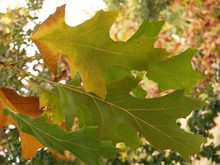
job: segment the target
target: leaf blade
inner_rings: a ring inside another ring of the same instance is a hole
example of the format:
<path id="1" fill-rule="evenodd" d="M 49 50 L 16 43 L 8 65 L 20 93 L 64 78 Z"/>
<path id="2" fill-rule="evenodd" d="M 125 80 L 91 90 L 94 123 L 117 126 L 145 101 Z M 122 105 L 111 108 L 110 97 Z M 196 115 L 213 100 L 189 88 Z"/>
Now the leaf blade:
<path id="1" fill-rule="evenodd" d="M 110 138 L 106 134 L 106 133 L 114 131 L 113 128 L 122 123 L 128 123 L 131 127 L 136 129 L 140 133 L 145 136 L 145 137 L 152 145 L 161 150 L 170 148 L 175 150 L 179 152 L 184 158 L 188 159 L 190 155 L 194 153 L 199 151 L 200 144 L 205 140 L 200 136 L 187 133 L 180 129 L 176 124 L 176 120 L 189 114 L 191 111 L 204 105 L 204 104 L 198 101 L 192 99 L 183 95 L 183 90 L 179 90 L 170 94 L 169 95 L 157 98 L 144 100 L 136 98 L 124 93 L 123 97 L 119 97 L 113 93 L 108 96 L 105 101 L 93 95 L 91 95 L 82 91 L 77 91 L 77 89 L 72 90 L 63 88 L 65 87 L 58 87 L 60 95 L 64 94 L 69 98 L 71 98 L 71 102 L 66 102 L 64 103 L 61 99 L 61 103 L 66 105 L 67 110 L 77 111 L 79 105 L 87 105 L 87 108 L 92 112 L 92 116 L 93 120 L 89 125 L 95 125 L 99 126 L 99 131 L 98 136 L 101 138 L 106 139 Z M 121 83 L 116 83 L 115 89 L 119 94 L 119 96 L 122 96 L 120 90 L 116 85 Z M 180 139 L 184 139 L 188 141 L 186 145 L 179 142 Z M 162 136 L 164 140 L 160 140 Z M 68 108 L 69 105 L 72 108 Z M 197 140 L 197 143 L 193 142 Z"/>
<path id="2" fill-rule="evenodd" d="M 106 87 L 106 80 L 109 76 L 109 69 L 117 67 L 127 71 L 128 75 L 132 69 L 141 70 L 145 69 L 151 62 L 163 59 L 169 55 L 165 50 L 154 48 L 155 35 L 156 35 L 161 27 L 161 23 L 156 22 L 154 23 L 149 23 L 149 26 L 143 26 L 141 32 L 137 31 L 137 35 L 135 34 L 133 39 L 126 42 L 116 42 L 111 39 L 109 35 L 109 31 L 118 13 L 114 11 L 108 12 L 101 11 L 97 12 L 95 16 L 89 20 L 75 27 L 70 27 L 64 23 L 64 15 L 65 7 L 63 6 L 58 8 L 56 12 L 52 15 L 43 23 L 36 28 L 31 38 L 38 47 L 45 59 L 51 59 L 55 56 L 63 55 L 67 59 L 70 69 L 73 78 L 77 70 L 81 77 L 84 87 L 87 92 L 92 92 L 101 97 L 101 98 L 105 98 L 107 92 Z M 152 30 L 153 38 L 151 35 L 142 35 L 142 33 L 147 34 L 151 34 Z M 153 27 L 156 26 L 156 31 Z M 47 66 L 50 66 L 49 62 Z M 152 27 L 148 29 L 147 27 Z"/>
<path id="3" fill-rule="evenodd" d="M 193 49 L 189 49 L 176 56 L 169 58 L 169 59 L 157 62 L 151 64 L 146 76 L 150 79 L 158 83 L 159 86 L 161 90 L 174 89 L 185 89 L 185 93 L 190 93 L 192 89 L 192 86 L 202 80 L 202 74 L 197 72 L 194 72 L 192 67 L 191 62 L 193 56 L 196 52 L 197 51 Z"/>
<path id="4" fill-rule="evenodd" d="M 62 154 L 67 150 L 74 154 L 83 161 L 88 164 L 99 164 L 99 160 L 101 156 L 105 157 L 106 156 L 112 156 L 116 153 L 116 149 L 108 142 L 102 141 L 96 140 L 98 139 L 93 138 L 92 133 L 93 135 L 94 128 L 86 127 L 75 132 L 69 133 L 61 129 L 58 125 L 52 124 L 45 122 L 45 117 L 32 118 L 25 115 L 19 114 L 9 111 L 9 113 L 18 124 L 19 128 L 23 131 L 37 138 L 41 143 L 50 148 Z"/>

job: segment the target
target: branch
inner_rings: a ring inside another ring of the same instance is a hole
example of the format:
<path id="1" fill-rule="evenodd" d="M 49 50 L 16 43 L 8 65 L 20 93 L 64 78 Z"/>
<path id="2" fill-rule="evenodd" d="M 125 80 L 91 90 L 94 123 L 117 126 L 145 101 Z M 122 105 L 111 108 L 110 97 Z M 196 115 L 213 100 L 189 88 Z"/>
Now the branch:
<path id="1" fill-rule="evenodd" d="M 16 65 L 22 62 L 31 60 L 36 59 L 42 57 L 40 55 L 36 55 L 34 56 L 23 58 L 15 62 L 9 64 L 13 65 Z"/>
<path id="2" fill-rule="evenodd" d="M 46 82 L 52 85 L 56 86 L 58 85 L 64 87 L 64 88 L 80 92 L 81 93 L 87 94 L 86 93 L 86 92 L 80 88 L 72 86 L 73 85 L 63 84 L 59 83 L 51 81 L 52 80 L 47 79 L 37 76 L 34 75 L 29 72 L 26 71 L 18 68 L 15 66 L 4 62 L 0 62 L 0 65 L 5 65 L 3 66 L 8 67 L 12 70 L 18 75 L 22 77 L 25 76 L 23 77 L 27 76 L 38 79 L 42 81 Z M 36 85 L 40 88 L 44 88 L 42 87 L 37 83 L 30 79 L 28 80 L 26 79 L 28 82 L 34 85 Z M 87 95 L 89 95 L 88 93 Z"/>

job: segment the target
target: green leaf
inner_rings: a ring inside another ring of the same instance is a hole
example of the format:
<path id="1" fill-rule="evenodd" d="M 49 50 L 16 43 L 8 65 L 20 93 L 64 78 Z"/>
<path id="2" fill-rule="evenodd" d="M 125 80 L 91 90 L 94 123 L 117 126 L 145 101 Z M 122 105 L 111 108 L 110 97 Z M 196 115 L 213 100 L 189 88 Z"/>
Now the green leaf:
<path id="1" fill-rule="evenodd" d="M 141 99 L 146 99 L 147 92 L 139 85 L 131 91 L 131 95 L 135 97 L 137 97 Z"/>
<path id="2" fill-rule="evenodd" d="M 45 117 L 32 118 L 25 115 L 19 114 L 9 111 L 9 113 L 18 124 L 19 128 L 23 131 L 35 137 L 44 145 L 62 154 L 66 150 L 70 152 L 89 165 L 91 164 L 98 165 L 101 157 L 106 157 L 113 156 L 117 153 L 116 149 L 112 146 L 110 142 L 105 141 L 101 141 L 94 138 L 94 132 L 95 128 L 89 127 L 85 127 L 75 132 L 70 133 L 66 132 L 57 125 L 48 123 L 45 121 Z"/>
<path id="3" fill-rule="evenodd" d="M 47 110 L 48 114 L 52 114 L 52 118 L 53 122 L 59 124 L 59 125 L 63 122 L 64 116 L 61 106 L 59 93 L 58 93 L 57 89 L 52 90 L 54 91 L 43 90 L 45 89 L 40 89 L 40 106 L 41 108 L 45 106 L 47 107 Z"/>
<path id="4" fill-rule="evenodd" d="M 87 124 L 92 126 L 97 125 L 98 126 L 98 136 L 103 139 L 112 139 L 114 134 L 120 126 L 125 123 L 131 128 L 135 129 L 141 134 L 155 147 L 161 150 L 168 149 L 172 149 L 180 153 L 184 158 L 188 159 L 191 154 L 198 152 L 201 144 L 204 140 L 201 136 L 187 133 L 182 130 L 177 126 L 176 121 L 179 118 L 186 117 L 193 110 L 202 107 L 203 103 L 188 97 L 184 96 L 182 89 L 162 97 L 144 100 L 133 97 L 129 94 L 133 87 L 130 79 L 126 78 L 108 86 L 108 94 L 106 100 L 102 100 L 101 98 L 85 92 L 76 88 L 67 88 L 63 86 L 58 87 L 60 95 L 62 107 L 66 109 L 66 111 L 71 111 L 72 115 L 77 115 L 80 106 L 86 106 L 91 111 L 90 120 Z M 113 139 L 115 141 L 121 142 L 122 138 L 127 143 L 132 144 L 132 137 L 133 139 L 133 145 L 137 146 L 138 142 L 131 135 L 128 139 L 120 135 L 121 139 Z M 122 128 L 119 133 L 126 134 L 128 128 Z"/>
<path id="5" fill-rule="evenodd" d="M 133 40 L 138 38 L 143 35 L 150 37 L 152 37 L 152 39 L 156 40 L 157 36 L 161 29 L 164 24 L 164 21 L 161 21 L 149 22 L 145 20 L 141 25 L 137 31 L 129 40 Z"/>
<path id="6" fill-rule="evenodd" d="M 71 130 L 75 116 L 79 118 L 79 127 L 90 126 L 98 126 L 96 132 L 96 136 L 101 139 L 110 139 L 115 143 L 120 142 L 124 142 L 133 147 L 137 147 L 140 143 L 137 132 L 144 136 L 153 146 L 161 150 L 168 149 L 172 149 L 180 153 L 184 158 L 188 159 L 191 154 L 198 152 L 201 144 L 204 140 L 201 136 L 187 133 L 182 130 L 177 126 L 176 121 L 178 118 L 185 117 L 193 110 L 204 106 L 201 102 L 185 96 L 183 90 L 178 90 L 172 93 L 162 97 L 150 99 L 141 99 L 144 95 L 140 92 L 140 88 L 133 91 L 137 97 L 133 97 L 129 94 L 137 85 L 137 81 L 129 77 L 130 72 L 134 70 L 141 74 L 146 72 L 148 78 L 157 82 L 162 90 L 169 89 L 185 89 L 188 94 L 193 84 L 199 81 L 202 76 L 192 71 L 191 61 L 194 51 L 190 49 L 180 55 L 164 60 L 170 54 L 163 50 L 154 48 L 154 43 L 164 22 L 150 22 L 144 21 L 136 33 L 126 42 L 116 42 L 111 39 L 109 35 L 109 31 L 117 15 L 114 11 L 108 12 L 100 11 L 91 19 L 75 27 L 70 27 L 66 24 L 64 19 L 65 7 L 62 6 L 44 22 L 36 28 L 31 38 L 35 42 L 44 58 L 46 65 L 51 68 L 54 69 L 56 63 L 54 59 L 61 55 L 65 57 L 69 65 L 72 77 L 78 72 L 82 81 L 73 81 L 66 85 L 57 85 L 58 90 L 57 94 L 61 105 L 58 110 L 64 113 L 66 129 Z M 50 105 L 52 103 L 46 102 Z"/>
<path id="7" fill-rule="evenodd" d="M 71 27 L 66 24 L 64 19 L 65 7 L 63 6 L 58 8 L 56 12 L 36 28 L 31 38 L 35 42 L 44 58 L 46 63 L 50 67 L 52 67 L 55 57 L 62 55 L 67 59 L 70 69 L 73 78 L 75 74 L 78 71 L 82 80 L 86 92 L 92 92 L 101 97 L 101 98 L 105 98 L 107 92 L 106 85 L 109 81 L 113 81 L 109 75 L 110 70 L 115 70 L 116 67 L 120 76 L 130 72 L 132 70 L 143 70 L 147 68 L 150 63 L 163 59 L 169 55 L 165 50 L 154 48 L 154 42 L 158 33 L 162 26 L 162 22 L 154 22 L 150 23 L 144 22 L 143 25 L 131 39 L 126 42 L 115 42 L 110 38 L 109 33 L 111 27 L 117 16 L 117 12 L 113 11 L 109 12 L 101 11 L 97 12 L 95 16 L 89 20 L 75 27 Z"/>
<path id="8" fill-rule="evenodd" d="M 196 52 L 197 51 L 193 49 L 189 49 L 179 55 L 174 56 L 166 60 L 162 61 L 156 62 L 150 65 L 150 68 L 146 76 L 150 79 L 158 83 L 159 87 L 161 90 L 172 89 L 185 89 L 186 93 L 190 93 L 194 84 L 195 84 L 202 80 L 202 75 L 203 74 L 194 72 L 192 68 L 191 61 L 193 56 Z"/>
<path id="9" fill-rule="evenodd" d="M 110 134 L 111 139 L 113 140 L 113 144 L 114 144 L 122 142 L 126 142 L 126 143 L 130 148 L 135 149 L 141 145 L 141 141 L 138 135 L 137 136 L 137 132 L 136 129 L 132 127 L 127 123 L 123 123 L 119 124 L 112 128 L 112 130 Z"/>
<path id="10" fill-rule="evenodd" d="M 59 86 L 58 86 L 60 97 L 60 101 L 62 109 L 62 110 L 64 113 L 66 129 L 70 131 L 73 125 L 75 115 L 76 117 L 76 113 L 77 115 L 83 121 L 78 121 L 82 124 L 80 125 L 87 125 L 89 120 L 91 120 L 92 116 L 94 117 L 95 114 L 93 114 L 92 114 L 88 104 L 86 102 L 78 104 L 77 103 L 79 102 L 74 102 L 70 96 L 65 93 L 64 94 L 61 90 L 64 88 L 59 88 Z M 110 88 L 108 90 L 111 95 L 111 91 L 114 91 L 115 96 L 125 95 L 134 88 L 137 84 L 139 80 L 138 78 L 136 79 L 134 79 L 130 77 L 125 77 L 124 79 L 120 80 L 120 86 L 118 86 L 116 87 L 121 89 L 120 90 L 116 90 L 115 91 L 114 86 L 108 87 Z M 76 88 L 75 84 L 71 82 L 75 81 L 73 80 L 68 83 L 68 85 L 72 85 L 75 89 Z M 85 93 L 82 88 L 77 88 L 77 91 L 80 92 Z M 71 90 L 71 88 L 67 88 L 70 90 Z M 126 83 L 129 82 L 128 84 Z"/>

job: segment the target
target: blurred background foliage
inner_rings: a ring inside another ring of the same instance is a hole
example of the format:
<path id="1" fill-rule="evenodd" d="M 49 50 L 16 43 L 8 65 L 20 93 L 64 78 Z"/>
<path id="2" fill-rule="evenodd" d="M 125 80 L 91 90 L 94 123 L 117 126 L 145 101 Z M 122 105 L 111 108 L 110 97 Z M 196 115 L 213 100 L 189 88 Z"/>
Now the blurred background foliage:
<path id="1" fill-rule="evenodd" d="M 44 77 L 50 76 L 48 69 L 45 68 L 38 52 L 30 52 L 33 54 L 28 54 L 27 49 L 32 49 L 32 44 L 29 38 L 33 30 L 27 28 L 27 24 L 31 22 L 34 26 L 37 24 L 36 19 L 37 21 L 36 12 L 41 8 L 43 1 L 41 0 L 33 0 L 31 1 L 27 1 L 27 8 L 16 8 L 12 10 L 8 9 L 7 13 L 0 13 L 0 39 L 1 37 L 0 44 L 0 61 L 10 63 L 8 64 L 16 65 L 19 69 L 26 70 L 30 69 L 34 71 Z M 27 83 L 26 79 L 28 79 L 28 77 L 24 75 L 18 75 L 10 69 L 6 67 L 1 65 L 0 68 L 0 87 L 11 87 L 15 89 L 22 95 L 37 95 L 37 89 Z M 35 61 L 31 64 L 31 63 L 32 61 Z"/>
<path id="2" fill-rule="evenodd" d="M 184 129 L 191 132 L 198 133 L 209 139 L 201 148 L 201 153 L 192 157 L 192 164 L 220 164 L 220 119 L 218 115 L 220 111 L 220 0 L 120 0 L 104 0 L 110 10 L 119 10 L 119 15 L 111 30 L 110 34 L 113 39 L 125 41 L 136 31 L 144 19 L 152 21 L 161 20 L 165 20 L 165 24 L 154 47 L 166 48 L 168 52 L 177 53 L 183 51 L 189 47 L 193 47 L 199 50 L 199 51 L 192 61 L 194 69 L 201 71 L 204 75 L 204 81 L 196 85 L 192 91 L 193 97 L 201 99 L 208 103 L 204 108 L 196 110 L 189 115 L 185 121 Z M 27 28 L 27 24 L 32 23 L 32 27 L 37 26 L 38 22 L 37 14 L 43 4 L 43 0 L 27 0 L 27 7 L 19 8 L 12 10 L 8 10 L 6 14 L 0 14 L 0 61 L 6 62 L 15 65 L 21 69 L 26 70 L 30 69 L 37 75 L 57 82 L 68 76 L 68 70 L 64 62 L 59 66 L 57 75 L 53 76 L 43 64 L 40 54 L 36 51 L 29 55 L 27 50 L 32 48 L 32 44 L 29 38 L 32 32 L 33 28 Z M 59 164 L 81 164 L 77 161 L 65 161 L 57 159 L 45 148 L 38 151 L 32 160 L 22 160 L 20 156 L 20 141 L 17 128 L 10 126 L 1 129 L 0 138 L 0 164 L 34 164 L 39 165 L 44 164 L 48 165 Z M 175 164 L 187 164 L 187 162 L 180 157 L 178 153 L 168 150 L 161 152 L 152 147 L 143 139 L 143 145 L 135 150 L 130 150 L 128 146 L 121 145 L 123 152 L 119 153 L 116 158 L 102 160 L 103 164 L 115 165 L 146 164 L 152 165 Z M 26 81 L 31 78 L 25 75 L 18 75 L 8 68 L 0 65 L 0 87 L 11 87 L 17 90 L 21 95 L 38 95 L 38 91 L 36 87 Z M 147 96 L 159 96 L 159 91 L 154 83 L 148 84 Z M 34 79 L 35 82 L 48 88 L 51 88 L 47 83 Z M 183 128 L 183 123 L 179 123 Z"/>

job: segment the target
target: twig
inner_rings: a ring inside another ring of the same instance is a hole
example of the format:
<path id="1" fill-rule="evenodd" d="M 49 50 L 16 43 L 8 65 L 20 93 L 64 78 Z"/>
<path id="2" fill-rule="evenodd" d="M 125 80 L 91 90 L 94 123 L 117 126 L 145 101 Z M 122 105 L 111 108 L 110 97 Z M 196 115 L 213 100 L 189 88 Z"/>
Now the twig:
<path id="1" fill-rule="evenodd" d="M 26 57 L 28 58 L 23 58 L 15 62 L 9 64 L 13 65 L 16 65 L 22 62 L 31 60 L 36 59 L 42 56 L 38 55 L 34 55 L 36 56 Z"/>

